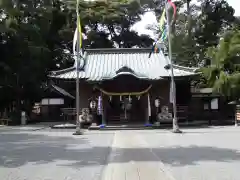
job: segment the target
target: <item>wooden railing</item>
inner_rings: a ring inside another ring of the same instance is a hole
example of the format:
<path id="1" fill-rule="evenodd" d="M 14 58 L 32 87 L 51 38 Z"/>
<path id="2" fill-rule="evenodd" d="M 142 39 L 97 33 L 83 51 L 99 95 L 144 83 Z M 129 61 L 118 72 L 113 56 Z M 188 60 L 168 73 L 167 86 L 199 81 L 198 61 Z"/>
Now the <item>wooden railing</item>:
<path id="1" fill-rule="evenodd" d="M 64 120 L 68 121 L 69 120 L 74 120 L 76 115 L 76 108 L 62 108 L 61 110 L 63 114 Z"/>
<path id="2" fill-rule="evenodd" d="M 177 116 L 179 120 L 184 120 L 188 119 L 188 106 L 184 105 L 177 105 Z M 169 107 L 169 112 L 173 113 L 171 112 L 173 112 L 173 108 L 171 107 Z"/>
<path id="3" fill-rule="evenodd" d="M 0 124 L 3 125 L 7 125 L 8 127 L 9 122 L 10 122 L 12 121 L 8 118 L 0 118 Z"/>

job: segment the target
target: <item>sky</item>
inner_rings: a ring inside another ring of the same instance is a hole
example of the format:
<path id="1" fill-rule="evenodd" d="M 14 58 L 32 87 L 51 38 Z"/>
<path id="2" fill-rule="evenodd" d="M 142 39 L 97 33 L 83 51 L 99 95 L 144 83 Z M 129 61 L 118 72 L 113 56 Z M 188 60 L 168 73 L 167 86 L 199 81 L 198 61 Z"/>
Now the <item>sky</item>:
<path id="1" fill-rule="evenodd" d="M 157 22 L 156 18 L 153 12 L 148 12 L 146 13 L 142 16 L 142 20 L 138 22 L 134 25 L 132 29 L 136 31 L 140 34 L 147 34 L 151 36 L 152 37 L 154 37 L 154 35 L 152 31 L 146 29 L 146 26 L 150 24 L 156 24 Z M 233 15 L 237 16 L 240 16 L 240 0 L 226 0 L 229 4 L 230 5 L 235 9 L 235 14 Z M 173 1 L 174 3 L 174 0 Z"/>

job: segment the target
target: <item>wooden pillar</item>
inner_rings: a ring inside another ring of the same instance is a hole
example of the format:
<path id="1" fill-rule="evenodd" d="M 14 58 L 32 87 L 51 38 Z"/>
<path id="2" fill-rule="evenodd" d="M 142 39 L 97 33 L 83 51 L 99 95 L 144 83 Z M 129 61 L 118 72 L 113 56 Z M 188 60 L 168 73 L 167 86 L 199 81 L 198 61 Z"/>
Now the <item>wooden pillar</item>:
<path id="1" fill-rule="evenodd" d="M 146 113 L 146 118 L 145 125 L 148 125 L 149 123 L 149 98 L 148 100 L 149 94 L 146 94 L 145 97 L 146 101 L 145 99 L 145 108 L 146 106 L 145 110 L 146 108 L 146 112 L 145 115 Z"/>
<path id="2" fill-rule="evenodd" d="M 106 119 L 105 112 L 106 112 L 105 109 L 106 109 L 105 106 L 105 100 L 103 95 L 101 92 L 102 106 L 102 125 L 106 125 L 105 117 Z"/>
<path id="3" fill-rule="evenodd" d="M 147 108 L 146 109 L 147 111 L 146 116 L 147 114 L 145 125 L 148 126 L 152 126 L 150 124 L 151 110 L 151 102 L 149 93 L 147 93 L 146 96 Z"/>

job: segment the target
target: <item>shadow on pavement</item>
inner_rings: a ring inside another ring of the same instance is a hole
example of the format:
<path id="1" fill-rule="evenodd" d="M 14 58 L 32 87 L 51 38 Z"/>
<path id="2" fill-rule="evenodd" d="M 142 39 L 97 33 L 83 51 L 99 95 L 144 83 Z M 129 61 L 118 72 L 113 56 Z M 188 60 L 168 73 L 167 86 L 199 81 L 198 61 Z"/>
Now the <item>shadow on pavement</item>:
<path id="1" fill-rule="evenodd" d="M 78 162 L 80 166 L 85 166 L 106 164 L 106 158 L 110 151 L 111 147 L 108 146 L 96 148 L 91 146 L 91 144 L 86 137 L 77 138 L 71 137 L 65 137 L 49 136 L 41 134 L 19 133 L 10 133 L 8 132 L 0 135 L 0 166 L 10 168 L 19 167 L 24 165 L 28 163 L 37 164 L 45 164 L 56 161 L 64 161 L 63 165 L 67 165 L 69 163 Z"/>
<path id="2" fill-rule="evenodd" d="M 8 132 L 0 135 L 0 167 L 13 168 L 22 166 L 28 163 L 37 164 L 45 164 L 53 162 L 59 162 L 58 166 L 71 166 L 77 168 L 87 166 L 92 166 L 105 165 L 107 162 L 107 158 L 111 149 L 111 143 L 105 138 L 110 135 L 106 134 L 102 136 L 97 135 L 94 143 L 93 144 L 87 135 L 80 138 L 49 136 L 42 134 L 16 133 L 16 134 Z M 124 163 L 132 161 L 159 161 L 159 159 L 164 163 L 176 166 L 194 165 L 201 161 L 212 161 L 221 162 L 240 161 L 240 153 L 234 150 L 211 147 L 204 147 L 196 146 L 182 147 L 178 147 L 166 148 L 154 148 L 150 150 L 149 148 L 117 148 L 113 150 L 114 156 L 113 163 Z M 154 153 L 154 157 L 152 153 Z"/>
<path id="3" fill-rule="evenodd" d="M 164 164 L 168 164 L 174 166 L 178 166 L 193 165 L 198 164 L 198 162 L 204 161 L 227 162 L 235 161 L 239 161 L 240 159 L 240 153 L 237 151 L 229 149 L 226 149 L 210 147 L 191 146 L 189 147 L 183 147 L 161 148 L 155 148 L 151 149 L 155 156 L 146 156 L 146 151 L 150 152 L 150 150 L 148 149 L 120 149 L 116 150 L 115 162 L 143 161 L 156 161 L 161 160 Z M 124 158 L 120 155 L 124 152 Z M 117 158 L 117 156 L 121 157 L 121 159 Z"/>

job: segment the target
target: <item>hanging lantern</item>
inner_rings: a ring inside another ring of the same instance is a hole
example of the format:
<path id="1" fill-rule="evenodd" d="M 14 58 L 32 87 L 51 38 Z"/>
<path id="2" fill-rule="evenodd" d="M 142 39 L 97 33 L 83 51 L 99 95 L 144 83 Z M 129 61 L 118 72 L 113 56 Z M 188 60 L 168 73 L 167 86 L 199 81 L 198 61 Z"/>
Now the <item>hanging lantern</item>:
<path id="1" fill-rule="evenodd" d="M 112 96 L 109 96 L 109 100 L 112 101 Z"/>
<path id="2" fill-rule="evenodd" d="M 128 100 L 129 98 L 129 102 L 133 101 L 132 100 L 130 94 Z"/>
<path id="3" fill-rule="evenodd" d="M 130 99 L 126 97 L 124 101 L 125 106 L 126 110 L 130 110 L 132 106 L 131 101 L 130 100 L 131 98 Z M 130 96 L 129 96 L 130 97 Z"/>
<path id="4" fill-rule="evenodd" d="M 138 100 L 140 100 L 140 94 L 138 97 Z"/>
<path id="5" fill-rule="evenodd" d="M 120 101 L 122 101 L 122 96 L 120 94 Z"/>
<path id="6" fill-rule="evenodd" d="M 155 106 L 157 109 L 160 105 L 160 101 L 157 97 L 155 100 Z"/>
<path id="7" fill-rule="evenodd" d="M 95 109 L 96 107 L 96 101 L 92 100 L 90 103 L 90 107 L 91 109 Z"/>

